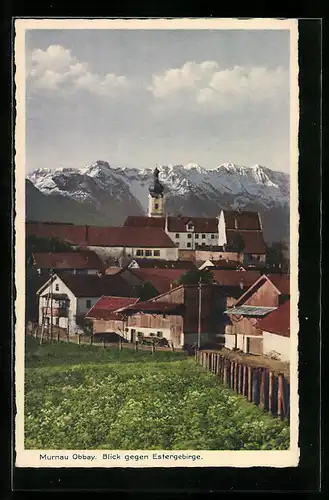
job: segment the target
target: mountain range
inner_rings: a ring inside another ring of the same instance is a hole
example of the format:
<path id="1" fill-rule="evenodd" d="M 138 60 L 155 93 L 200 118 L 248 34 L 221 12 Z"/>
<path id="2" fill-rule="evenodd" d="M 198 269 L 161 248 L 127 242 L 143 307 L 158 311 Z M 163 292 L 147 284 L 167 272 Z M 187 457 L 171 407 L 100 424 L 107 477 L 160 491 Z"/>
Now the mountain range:
<path id="1" fill-rule="evenodd" d="M 77 224 L 102 225 L 122 225 L 127 215 L 142 215 L 147 213 L 148 199 L 148 189 L 153 180 L 153 169 L 143 168 L 114 167 L 103 161 L 97 161 L 89 165 L 79 168 L 42 168 L 29 173 L 26 180 L 26 206 L 27 220 L 70 222 Z M 206 169 L 197 164 L 191 163 L 185 165 L 159 165 L 159 178 L 165 187 L 165 210 L 170 215 L 213 217 L 219 215 L 221 209 L 255 210 L 260 212 L 263 224 L 264 234 L 267 241 L 289 240 L 289 194 L 290 182 L 289 175 L 258 165 L 247 167 L 230 163 L 224 163 L 212 169 Z"/>

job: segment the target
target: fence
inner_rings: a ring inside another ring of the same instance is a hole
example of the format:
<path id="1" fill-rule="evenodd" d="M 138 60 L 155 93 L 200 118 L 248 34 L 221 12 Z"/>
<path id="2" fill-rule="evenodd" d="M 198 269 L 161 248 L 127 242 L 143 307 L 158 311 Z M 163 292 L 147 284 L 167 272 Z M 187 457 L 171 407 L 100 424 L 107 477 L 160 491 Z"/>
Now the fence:
<path id="1" fill-rule="evenodd" d="M 138 342 L 130 343 L 123 341 L 120 337 L 115 341 L 111 341 L 105 338 L 100 339 L 94 338 L 94 336 L 88 336 L 74 333 L 70 333 L 65 329 L 58 327 L 54 325 L 52 330 L 48 329 L 43 330 L 45 331 L 41 335 L 41 326 L 37 325 L 33 325 L 27 329 L 26 334 L 38 339 L 40 339 L 40 343 L 53 343 L 63 341 L 73 343 L 80 345 L 91 345 L 100 346 L 104 348 L 118 348 L 121 350 L 124 348 L 134 349 L 135 351 L 142 350 L 146 350 L 154 352 L 158 350 L 163 351 L 169 351 L 173 352 L 176 350 L 172 344 L 168 347 L 162 346 L 158 346 L 154 343 L 147 345 L 142 345 Z"/>
<path id="2" fill-rule="evenodd" d="M 266 411 L 279 418 L 290 420 L 290 383 L 282 373 L 276 373 L 266 368 L 260 367 L 255 367 L 231 360 L 216 352 L 208 351 L 200 351 L 197 355 L 197 361 L 205 368 L 209 371 L 217 375 L 222 382 L 234 391 L 246 397 L 248 401 L 252 402 Z"/>

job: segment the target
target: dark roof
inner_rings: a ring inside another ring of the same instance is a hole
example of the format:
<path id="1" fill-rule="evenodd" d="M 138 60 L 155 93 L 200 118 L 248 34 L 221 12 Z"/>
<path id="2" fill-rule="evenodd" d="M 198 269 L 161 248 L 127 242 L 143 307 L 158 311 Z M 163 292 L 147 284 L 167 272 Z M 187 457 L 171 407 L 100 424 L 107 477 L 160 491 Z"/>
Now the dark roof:
<path id="1" fill-rule="evenodd" d="M 211 218 L 174 216 L 168 216 L 167 220 L 169 232 L 187 232 L 186 226 L 191 221 L 194 226 L 194 231 L 198 233 L 218 233 L 218 222 L 217 218 Z M 124 223 L 124 226 L 135 227 L 156 227 L 165 229 L 166 221 L 165 217 L 130 216 L 128 216 Z"/>
<path id="2" fill-rule="evenodd" d="M 134 274 L 143 281 L 151 283 L 153 287 L 157 290 L 159 294 L 165 293 L 171 289 L 173 284 L 179 280 L 182 275 L 186 273 L 187 269 L 130 269 L 128 270 Z"/>
<path id="3" fill-rule="evenodd" d="M 34 264 L 37 268 L 46 269 L 54 268 L 55 269 L 95 269 L 99 270 L 103 269 L 103 264 L 97 255 L 91 251 L 84 250 L 79 252 L 71 252 L 33 253 L 33 258 Z"/>
<path id="4" fill-rule="evenodd" d="M 259 212 L 247 211 L 243 211 L 223 210 L 225 221 L 226 229 L 252 230 L 261 230 L 260 217 Z"/>
<path id="5" fill-rule="evenodd" d="M 238 234 L 241 236 L 244 244 L 243 253 L 254 254 L 265 254 L 266 251 L 264 239 L 262 231 L 246 230 L 238 230 L 240 231 L 232 230 L 226 230 L 227 247 L 234 246 L 235 239 Z"/>
<path id="6" fill-rule="evenodd" d="M 185 260 L 170 261 L 162 259 L 144 259 L 134 258 L 133 260 L 138 264 L 139 268 L 146 269 L 183 269 L 188 270 L 193 269 L 195 271 L 196 267 L 193 261 Z"/>
<path id="7" fill-rule="evenodd" d="M 119 295 L 123 297 L 133 297 L 134 294 L 130 285 L 119 275 L 107 275 L 103 276 L 91 275 L 77 275 L 63 272 L 61 273 L 57 272 L 54 276 L 58 276 L 72 292 L 77 297 L 100 297 L 104 295 L 110 296 L 111 295 L 115 296 Z"/>
<path id="8" fill-rule="evenodd" d="M 257 322 L 257 328 L 267 332 L 274 333 L 286 337 L 290 337 L 290 300 L 287 300 L 284 304 L 280 305 L 275 311 L 271 313 L 265 318 Z"/>
<path id="9" fill-rule="evenodd" d="M 260 277 L 260 273 L 257 271 L 247 271 L 220 269 L 222 270 L 213 270 L 209 268 L 211 272 L 216 283 L 222 286 L 239 287 L 244 289 L 248 288 Z"/>
<path id="10" fill-rule="evenodd" d="M 137 312 L 145 312 L 165 314 L 182 314 L 184 310 L 184 306 L 182 304 L 160 301 L 152 302 L 149 301 L 145 302 L 138 302 L 135 304 L 127 307 L 123 310 L 127 314 L 131 313 L 133 314 Z"/>
<path id="11" fill-rule="evenodd" d="M 143 248 L 148 247 L 157 248 L 168 248 L 177 247 L 171 239 L 165 232 L 164 230 L 157 228 L 116 227 L 92 227 L 94 226 L 88 228 L 88 236 L 87 241 L 88 245 L 93 246 L 134 247 L 139 247 Z"/>
<path id="12" fill-rule="evenodd" d="M 53 237 L 63 241 L 65 241 L 75 245 L 86 245 L 86 231 L 85 226 L 78 226 L 70 224 L 64 224 L 50 223 L 40 222 L 32 223 L 28 222 L 26 225 L 26 232 L 28 236 L 35 236 L 41 238 L 49 238 Z"/>
<path id="13" fill-rule="evenodd" d="M 91 226 L 84 226 L 49 224 L 44 224 L 41 222 L 34 224 L 26 223 L 27 235 L 34 235 L 41 238 L 46 238 L 55 237 L 63 241 L 83 247 L 87 246 L 142 247 L 151 247 L 168 248 L 177 247 L 171 239 L 163 230 L 158 228 L 136 227 L 113 227 Z"/>
<path id="14" fill-rule="evenodd" d="M 88 312 L 85 317 L 87 318 L 108 320 L 111 319 L 122 319 L 122 315 L 115 313 L 116 310 L 135 304 L 139 299 L 135 298 L 125 297 L 102 296 L 96 303 Z"/>

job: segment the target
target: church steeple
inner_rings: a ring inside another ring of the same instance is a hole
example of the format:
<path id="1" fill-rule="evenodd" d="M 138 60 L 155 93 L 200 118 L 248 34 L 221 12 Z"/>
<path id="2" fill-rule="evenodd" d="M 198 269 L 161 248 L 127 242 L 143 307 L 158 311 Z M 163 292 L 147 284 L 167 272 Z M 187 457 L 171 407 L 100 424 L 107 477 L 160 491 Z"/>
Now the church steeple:
<path id="1" fill-rule="evenodd" d="M 160 172 L 158 168 L 156 167 L 153 174 L 154 178 L 153 184 L 149 188 L 149 202 L 148 217 L 164 217 L 164 198 L 163 200 L 164 187 L 159 180 L 159 174 Z"/>

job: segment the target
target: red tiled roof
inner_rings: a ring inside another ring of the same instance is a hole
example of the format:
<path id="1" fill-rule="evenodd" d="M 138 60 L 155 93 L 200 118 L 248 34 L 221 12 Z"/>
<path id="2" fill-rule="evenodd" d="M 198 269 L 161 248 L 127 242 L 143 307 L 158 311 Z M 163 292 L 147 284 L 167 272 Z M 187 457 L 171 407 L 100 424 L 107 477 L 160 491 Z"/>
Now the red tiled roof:
<path id="1" fill-rule="evenodd" d="M 91 275 L 79 275 L 62 272 L 57 272 L 54 276 L 58 276 L 76 297 L 100 297 L 104 295 L 109 296 L 118 294 L 123 297 L 133 297 L 134 295 L 132 288 L 120 275 L 107 275 L 103 276 Z"/>
<path id="2" fill-rule="evenodd" d="M 35 236 L 41 238 L 49 238 L 53 237 L 76 245 L 86 245 L 86 233 L 85 226 L 78 226 L 70 224 L 66 224 L 46 223 L 42 222 L 36 223 L 27 222 L 26 225 L 26 232 L 28 236 Z"/>
<path id="3" fill-rule="evenodd" d="M 168 248 L 177 247 L 171 239 L 162 229 L 156 228 L 119 227 L 94 227 L 92 226 L 88 228 L 88 236 L 87 241 L 90 246 L 136 247 Z"/>
<path id="4" fill-rule="evenodd" d="M 218 220 L 215 218 L 211 218 L 168 216 L 168 231 L 173 232 L 186 232 L 186 225 L 191 221 L 194 226 L 194 231 L 198 233 L 218 233 Z M 165 217 L 130 216 L 128 216 L 124 223 L 124 226 L 135 227 L 156 227 L 164 229 L 165 227 Z"/>
<path id="5" fill-rule="evenodd" d="M 290 295 L 290 276 L 285 274 L 269 274 L 267 276 L 273 284 L 279 291 L 281 294 L 286 295 Z"/>
<path id="6" fill-rule="evenodd" d="M 148 312 L 166 314 L 177 314 L 182 313 L 184 308 L 183 304 L 174 303 L 157 301 L 155 302 L 145 301 L 147 302 L 139 302 L 131 306 L 129 306 L 123 311 L 128 314 L 130 310 L 132 313 L 139 312 Z"/>
<path id="7" fill-rule="evenodd" d="M 95 319 L 102 319 L 106 320 L 113 319 L 123 319 L 119 313 L 115 313 L 116 310 L 125 307 L 135 304 L 139 299 L 126 297 L 102 296 L 96 303 L 88 312 L 85 317 Z"/>
<path id="8" fill-rule="evenodd" d="M 234 245 L 235 238 L 238 233 L 243 239 L 244 245 L 243 253 L 252 254 L 265 254 L 266 251 L 264 239 L 262 231 L 256 231 L 252 230 L 248 231 L 244 231 L 226 230 L 227 246 L 229 247 Z"/>
<path id="9" fill-rule="evenodd" d="M 146 259 L 134 258 L 133 260 L 138 264 L 140 269 L 181 269 L 188 270 L 192 269 L 195 270 L 196 268 L 195 264 L 191 261 L 185 260 L 170 261 L 161 259 Z"/>
<path id="10" fill-rule="evenodd" d="M 280 305 L 277 309 L 264 318 L 257 322 L 257 328 L 267 332 L 274 333 L 286 337 L 290 337 L 290 300 L 287 300 L 284 304 Z"/>
<path id="11" fill-rule="evenodd" d="M 251 286 L 260 276 L 260 271 L 250 271 L 228 270 L 213 270 L 209 268 L 213 276 L 216 283 L 222 286 L 230 286 L 239 287 L 242 282 L 243 288 L 247 288 Z"/>
<path id="12" fill-rule="evenodd" d="M 159 294 L 165 293 L 171 289 L 171 285 L 175 282 L 179 280 L 182 275 L 188 270 L 185 269 L 131 269 L 130 271 L 142 280 L 151 283 L 153 287 L 157 290 Z"/>
<path id="13" fill-rule="evenodd" d="M 224 210 L 224 216 L 226 225 L 226 229 L 252 230 L 261 230 L 261 227 L 259 217 L 259 213 L 250 211 L 240 211 Z"/>
<path id="14" fill-rule="evenodd" d="M 57 269 L 103 269 L 103 264 L 97 255 L 91 251 L 82 251 L 80 252 L 71 252 L 33 253 L 33 259 L 35 267 L 42 269 L 48 269 L 52 268 Z"/>
<path id="15" fill-rule="evenodd" d="M 133 227 L 124 227 L 80 226 L 60 224 L 26 223 L 27 235 L 33 235 L 42 238 L 48 238 L 53 237 L 81 246 L 89 246 L 148 247 L 171 248 L 176 246 L 169 236 L 161 228 Z"/>

